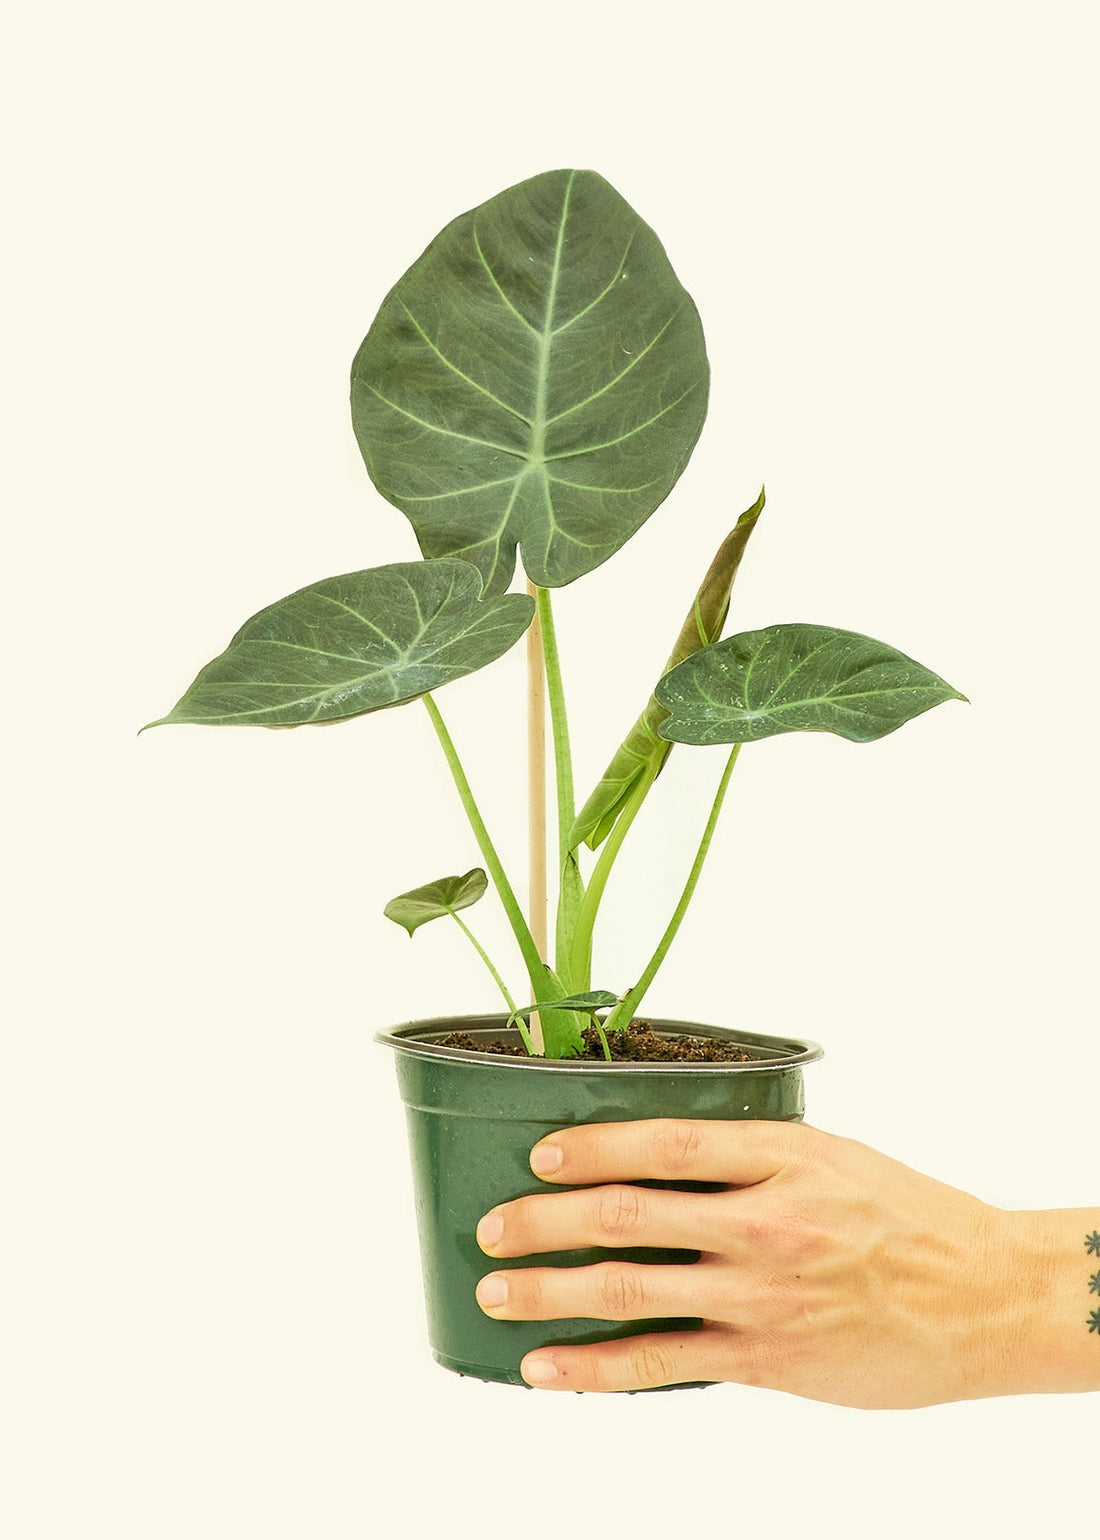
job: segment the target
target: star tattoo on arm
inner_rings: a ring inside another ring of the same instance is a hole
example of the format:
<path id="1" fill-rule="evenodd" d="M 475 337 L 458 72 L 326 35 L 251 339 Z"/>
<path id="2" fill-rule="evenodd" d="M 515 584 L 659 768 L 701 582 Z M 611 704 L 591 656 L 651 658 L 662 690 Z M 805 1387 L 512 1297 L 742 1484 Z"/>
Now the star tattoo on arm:
<path id="1" fill-rule="evenodd" d="M 1086 1254 L 1100 1256 L 1100 1231 L 1094 1231 L 1085 1237 Z M 1089 1334 L 1095 1333 L 1100 1340 L 1100 1309 L 1090 1312 L 1087 1324 Z M 1089 1278 L 1088 1289 L 1090 1293 L 1100 1294 L 1100 1270 Z"/>

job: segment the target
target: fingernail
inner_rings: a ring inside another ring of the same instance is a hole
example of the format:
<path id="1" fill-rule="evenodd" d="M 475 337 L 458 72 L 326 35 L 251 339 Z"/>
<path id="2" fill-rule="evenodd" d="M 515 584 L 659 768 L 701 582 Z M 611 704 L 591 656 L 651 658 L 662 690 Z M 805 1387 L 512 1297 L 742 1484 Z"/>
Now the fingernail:
<path id="1" fill-rule="evenodd" d="M 506 1303 L 508 1292 L 508 1284 L 503 1274 L 490 1274 L 479 1281 L 476 1290 L 476 1296 L 480 1305 L 487 1308 L 498 1308 Z"/>
<path id="2" fill-rule="evenodd" d="M 533 1149 L 530 1159 L 532 1170 L 538 1175 L 548 1175 L 558 1170 L 563 1162 L 563 1152 L 559 1146 L 551 1143 L 538 1145 Z"/>
<path id="3" fill-rule="evenodd" d="M 521 1366 L 521 1373 L 528 1383 L 535 1385 L 542 1385 L 553 1381 L 557 1376 L 557 1370 L 553 1361 L 548 1358 L 540 1357 L 533 1357 L 524 1360 Z"/>
<path id="4" fill-rule="evenodd" d="M 482 1218 L 477 1228 L 477 1241 L 484 1248 L 495 1246 L 500 1240 L 503 1234 L 504 1222 L 500 1213 L 492 1212 Z"/>

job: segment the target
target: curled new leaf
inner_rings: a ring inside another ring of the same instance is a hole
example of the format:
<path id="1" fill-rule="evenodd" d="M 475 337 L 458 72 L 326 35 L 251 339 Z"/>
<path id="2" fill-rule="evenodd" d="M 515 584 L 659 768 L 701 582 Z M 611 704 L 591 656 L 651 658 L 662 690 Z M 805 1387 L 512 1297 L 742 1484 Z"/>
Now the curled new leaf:
<path id="1" fill-rule="evenodd" d="M 658 773 L 672 746 L 658 735 L 658 727 L 668 713 L 654 695 L 616 752 L 596 788 L 577 817 L 569 838 L 572 850 L 584 843 L 595 850 L 615 823 L 635 787 L 652 766 Z M 730 594 L 747 542 L 763 509 L 765 498 L 763 488 L 758 499 L 739 519 L 718 550 L 706 574 L 665 667 L 665 673 L 720 636 L 729 608 Z"/>
<path id="2" fill-rule="evenodd" d="M 529 626 L 534 612 L 534 602 L 524 594 L 482 600 L 480 576 L 470 563 L 450 559 L 431 562 L 399 563 L 331 578 L 302 589 L 257 613 L 236 633 L 225 652 L 208 664 L 170 713 L 158 722 L 280 727 L 340 720 L 403 703 L 480 669 L 505 653 Z"/>
<path id="3" fill-rule="evenodd" d="M 353 361 L 351 394 L 353 425 L 369 472 L 379 491 L 410 518 L 425 556 L 457 555 L 478 565 L 490 594 L 508 588 L 519 544 L 528 576 L 539 586 L 559 587 L 596 568 L 628 540 L 668 495 L 690 456 L 705 416 L 709 371 L 699 317 L 655 234 L 608 183 L 591 170 L 548 172 L 506 190 L 448 225 L 392 289 Z"/>
<path id="4" fill-rule="evenodd" d="M 827 731 L 856 742 L 872 741 L 890 733 L 910 719 L 950 699 L 967 699 L 940 677 L 890 646 L 855 633 L 817 625 L 785 624 L 733 636 L 698 653 L 667 675 L 657 686 L 657 698 L 670 714 L 658 729 L 661 735 L 675 742 L 703 745 L 747 742 L 793 731 Z"/>
<path id="5" fill-rule="evenodd" d="M 443 877 L 397 896 L 385 905 L 384 915 L 407 930 L 410 938 L 420 926 L 438 918 L 472 906 L 484 896 L 487 888 L 487 875 L 483 869 L 475 868 L 465 874 Z"/>

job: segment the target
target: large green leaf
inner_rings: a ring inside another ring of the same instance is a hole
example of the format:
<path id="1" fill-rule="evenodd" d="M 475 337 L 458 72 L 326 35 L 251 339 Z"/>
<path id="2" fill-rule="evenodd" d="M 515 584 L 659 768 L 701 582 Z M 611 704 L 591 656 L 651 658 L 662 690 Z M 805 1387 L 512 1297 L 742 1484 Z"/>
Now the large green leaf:
<path id="1" fill-rule="evenodd" d="M 424 924 L 475 904 L 485 895 L 488 880 L 485 870 L 475 867 L 467 873 L 440 878 L 397 896 L 385 905 L 384 915 L 407 930 L 410 937 Z"/>
<path id="2" fill-rule="evenodd" d="M 244 624 L 221 655 L 206 666 L 170 713 L 151 726 L 174 723 L 286 726 L 339 720 L 400 704 L 483 667 L 505 653 L 530 625 L 535 605 L 526 594 L 480 599 L 480 575 L 468 562 L 451 560 L 399 563 L 327 579 L 296 592 L 259 612 Z"/>
<path id="3" fill-rule="evenodd" d="M 890 646 L 855 633 L 816 625 L 788 624 L 736 635 L 696 653 L 665 677 L 657 686 L 656 697 L 671 715 L 658 726 L 661 736 L 676 742 L 703 745 L 746 742 L 793 731 L 827 731 L 859 743 L 883 737 L 912 718 L 949 699 L 967 699 L 941 678 Z"/>
<path id="4" fill-rule="evenodd" d="M 671 743 L 658 736 L 658 727 L 668 713 L 652 695 L 645 709 L 630 730 L 575 822 L 569 838 L 572 850 L 585 843 L 594 850 L 609 833 L 633 791 L 651 766 L 659 772 L 671 749 Z M 720 637 L 728 611 L 732 586 L 747 542 L 763 509 L 765 500 L 763 488 L 758 499 L 740 518 L 718 550 L 706 574 L 664 669 L 666 673 L 692 654 Z"/>
<path id="5" fill-rule="evenodd" d="M 611 186 L 592 171 L 547 172 L 507 190 L 449 224 L 390 292 L 352 364 L 352 412 L 355 431 L 370 475 L 382 494 L 409 516 L 425 556 L 458 555 L 478 565 L 490 593 L 508 588 L 519 542 L 528 577 L 541 586 L 560 587 L 600 565 L 638 529 L 671 490 L 691 453 L 705 417 L 709 369 L 696 306 L 677 280 L 658 238 Z"/>

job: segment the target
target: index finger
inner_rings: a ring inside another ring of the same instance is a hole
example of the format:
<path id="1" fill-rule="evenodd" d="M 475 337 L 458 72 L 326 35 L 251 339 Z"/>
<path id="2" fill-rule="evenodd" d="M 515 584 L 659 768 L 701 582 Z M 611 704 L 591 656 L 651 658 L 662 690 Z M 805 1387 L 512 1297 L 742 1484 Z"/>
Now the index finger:
<path id="1" fill-rule="evenodd" d="M 775 1176 L 800 1154 L 812 1132 L 803 1125 L 753 1120 L 705 1120 L 657 1119 L 643 1121 L 579 1125 L 550 1134 L 533 1147 L 530 1168 L 544 1180 L 578 1185 L 656 1179 L 719 1182 L 734 1186 L 751 1186 Z"/>

